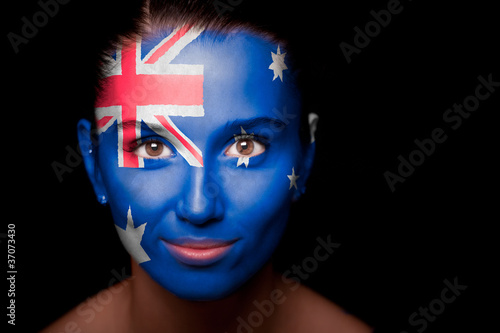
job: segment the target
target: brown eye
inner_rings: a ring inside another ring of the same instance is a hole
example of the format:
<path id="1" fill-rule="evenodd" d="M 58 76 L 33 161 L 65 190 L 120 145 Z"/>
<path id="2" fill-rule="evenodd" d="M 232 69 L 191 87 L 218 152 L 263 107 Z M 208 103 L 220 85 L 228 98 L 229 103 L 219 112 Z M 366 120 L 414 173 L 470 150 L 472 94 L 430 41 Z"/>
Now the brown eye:
<path id="1" fill-rule="evenodd" d="M 238 162 L 237 166 L 242 165 L 240 164 L 245 163 L 245 166 L 248 166 L 248 159 L 255 156 L 262 154 L 266 151 L 266 146 L 262 143 L 257 140 L 252 135 L 244 137 L 235 136 L 235 142 L 230 145 L 225 151 L 225 155 L 234 157 L 238 157 Z"/>
<path id="2" fill-rule="evenodd" d="M 161 141 L 157 140 L 150 140 L 145 142 L 144 142 L 137 147 L 134 152 L 138 156 L 145 159 L 162 159 L 169 158 L 174 156 L 174 152 L 165 144 Z"/>
<path id="3" fill-rule="evenodd" d="M 145 143 L 145 147 L 146 153 L 150 156 L 155 157 L 161 155 L 163 151 L 163 144 L 157 141 L 152 141 Z"/>
<path id="4" fill-rule="evenodd" d="M 236 148 L 239 154 L 244 155 L 251 155 L 254 150 L 254 145 L 253 140 L 243 139 L 241 140 L 239 140 L 236 145 Z"/>

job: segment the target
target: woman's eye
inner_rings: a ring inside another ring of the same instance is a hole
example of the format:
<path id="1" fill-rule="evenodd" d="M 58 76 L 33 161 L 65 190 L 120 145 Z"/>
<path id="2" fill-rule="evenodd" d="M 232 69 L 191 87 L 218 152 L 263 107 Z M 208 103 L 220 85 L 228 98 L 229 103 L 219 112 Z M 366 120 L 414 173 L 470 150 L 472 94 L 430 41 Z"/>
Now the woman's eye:
<path id="1" fill-rule="evenodd" d="M 145 142 L 138 146 L 135 150 L 136 155 L 143 158 L 150 159 L 159 159 L 171 157 L 173 155 L 173 151 L 169 147 L 158 140 L 150 140 Z"/>
<path id="2" fill-rule="evenodd" d="M 225 154 L 229 156 L 240 157 L 251 157 L 259 155 L 265 151 L 265 145 L 253 139 L 245 138 L 241 138 L 243 139 L 239 139 L 234 143 L 226 150 Z"/>

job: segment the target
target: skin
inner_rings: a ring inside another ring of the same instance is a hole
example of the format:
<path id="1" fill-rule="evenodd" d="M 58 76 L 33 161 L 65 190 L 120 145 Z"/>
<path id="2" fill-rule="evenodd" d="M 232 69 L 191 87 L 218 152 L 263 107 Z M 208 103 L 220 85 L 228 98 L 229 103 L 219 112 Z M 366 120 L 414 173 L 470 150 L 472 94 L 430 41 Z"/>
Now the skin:
<path id="1" fill-rule="evenodd" d="M 123 141 L 124 153 L 118 150 L 118 120 L 99 135 L 99 143 L 92 154 L 84 154 L 85 165 L 96 194 L 106 196 L 117 228 L 126 230 L 130 212 L 135 229 L 145 224 L 140 245 L 150 260 L 142 262 L 132 261 L 133 278 L 120 285 L 120 291 L 89 323 L 75 309 L 47 330 L 60 329 L 73 320 L 82 331 L 115 331 L 221 332 L 238 331 L 237 317 L 246 318 L 255 308 L 253 301 L 269 299 L 272 291 L 280 290 L 272 314 L 253 330 L 257 332 L 295 332 L 300 331 L 331 332 L 334 327 L 343 332 L 368 332 L 368 327 L 325 299 L 304 287 L 290 288 L 290 282 L 274 273 L 269 260 L 285 229 L 291 203 L 301 195 L 314 158 L 314 144 L 303 144 L 299 138 L 300 101 L 289 70 L 283 71 L 283 79 L 273 79 L 271 52 L 277 53 L 277 46 L 257 36 L 242 31 L 216 37 L 206 31 L 183 49 L 171 63 L 188 64 L 203 64 L 203 117 L 170 117 L 176 126 L 201 151 L 204 166 L 194 166 L 176 149 L 171 141 L 154 130 L 155 124 L 144 121 L 140 124 L 141 136 L 138 142 Z M 223 258 L 209 265 L 192 265 L 179 261 L 164 244 L 165 240 L 186 238 L 199 239 L 220 239 L 234 242 Z M 134 154 L 144 159 L 144 167 L 121 167 L 118 161 L 119 153 Z M 83 119 L 77 128 L 83 152 L 88 150 L 90 123 Z M 291 185 L 292 168 L 300 177 L 296 179 L 297 188 Z M 160 93 L 168 94 L 167 87 L 159 86 Z M 125 248 L 135 255 L 134 249 L 125 243 Z M 123 117 L 122 122 L 134 120 Z M 109 87 L 111 93 L 118 93 Z"/>
<path id="2" fill-rule="evenodd" d="M 138 155 L 144 160 L 144 168 L 121 167 L 117 161 L 118 131 L 119 119 L 99 136 L 100 141 L 95 154 L 88 155 L 89 172 L 97 194 L 106 194 L 116 225 L 125 230 L 129 209 L 136 227 L 146 224 L 141 243 L 150 260 L 140 264 L 160 285 L 181 298 L 193 300 L 211 300 L 223 298 L 235 291 L 261 268 L 269 259 L 280 239 L 287 222 L 289 207 L 298 190 L 290 186 L 288 175 L 292 174 L 292 167 L 304 182 L 310 166 L 303 162 L 312 160 L 314 145 L 304 149 L 298 135 L 300 122 L 300 101 L 295 90 L 280 80 L 272 80 L 273 71 L 268 68 L 272 61 L 271 54 L 277 47 L 261 38 L 244 33 L 215 37 L 210 32 L 204 32 L 180 52 L 173 62 L 183 64 L 203 64 L 203 116 L 174 116 L 170 118 L 180 131 L 198 147 L 203 156 L 203 167 L 192 166 L 168 138 L 153 130 L 157 124 L 143 120 L 141 124 L 141 145 L 134 145 L 136 140 L 123 139 L 123 156 Z M 234 242 L 229 252 L 223 259 L 212 265 L 198 267 L 181 262 L 165 246 L 164 242 L 186 239 L 214 239 Z M 134 91 L 135 80 L 117 85 L 114 80 L 104 93 L 119 95 L 121 90 Z M 154 88 L 166 97 L 170 88 L 167 83 Z M 158 156 L 151 156 L 151 143 L 152 139 L 156 148 L 161 147 L 163 153 Z M 79 123 L 81 136 L 89 132 L 89 124 L 84 121 Z M 252 146 L 245 155 L 239 153 L 242 144 Z M 121 118 L 122 123 L 137 121 L 135 117 Z M 238 164 L 238 158 L 248 158 L 248 165 Z M 286 108 L 287 119 L 279 115 Z M 134 250 L 125 245 L 127 250 Z"/>
<path id="3" fill-rule="evenodd" d="M 224 332 L 246 332 L 244 324 L 256 323 L 252 316 L 257 317 L 259 312 L 263 319 L 260 324 L 248 326 L 256 333 L 297 333 L 302 332 L 329 333 L 333 332 L 350 333 L 372 333 L 372 329 L 362 322 L 325 298 L 304 286 L 294 287 L 296 282 L 284 280 L 273 272 L 272 267 L 268 264 L 246 284 L 236 292 L 225 298 L 216 301 L 204 302 L 189 301 L 176 297 L 154 282 L 148 274 L 133 262 L 132 267 L 132 277 L 114 286 L 119 291 L 114 293 L 110 302 L 104 305 L 99 300 L 99 294 L 87 300 L 41 332 L 43 333 L 66 332 L 118 332 L 122 333 L 133 332 L 219 333 Z M 273 313 L 267 316 L 254 305 L 256 301 L 261 304 L 271 300 L 270 294 L 277 290 L 284 292 L 278 299 L 281 304 L 274 304 Z M 93 313 L 92 321 L 88 316 L 82 316 L 78 309 L 84 309 Z"/>

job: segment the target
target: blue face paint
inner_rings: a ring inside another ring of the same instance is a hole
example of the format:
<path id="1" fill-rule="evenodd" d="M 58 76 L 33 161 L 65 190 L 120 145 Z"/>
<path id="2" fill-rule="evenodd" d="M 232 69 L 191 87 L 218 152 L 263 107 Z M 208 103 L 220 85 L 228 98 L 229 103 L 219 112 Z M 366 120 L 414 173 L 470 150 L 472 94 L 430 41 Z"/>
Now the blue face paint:
<path id="1" fill-rule="evenodd" d="M 120 238 L 131 255 L 152 278 L 169 291 L 184 299 L 199 300 L 219 299 L 232 293 L 257 272 L 270 258 L 281 237 L 286 224 L 292 199 L 305 180 L 308 171 L 299 137 L 300 105 L 299 95 L 293 86 L 284 50 L 260 37 L 244 32 L 216 35 L 205 30 L 179 48 L 163 69 L 171 65 L 196 65 L 193 76 L 202 74 L 202 109 L 196 104 L 183 108 L 162 105 L 149 108 L 128 101 L 139 113 L 127 118 L 120 108 L 109 104 L 121 91 L 110 82 L 106 91 L 108 102 L 96 110 L 100 137 L 96 160 L 96 171 L 89 174 L 97 194 L 106 194 Z M 170 94 L 169 76 L 149 83 L 161 98 Z M 140 44 L 141 55 L 152 53 L 167 34 Z M 142 79 L 125 83 L 128 92 L 149 92 Z M 193 92 L 198 95 L 200 87 L 195 81 Z M 177 42 L 171 41 L 170 50 L 175 49 Z M 186 149 L 189 145 L 196 148 L 193 153 Z M 194 101 L 199 97 L 186 96 Z M 156 61 L 163 62 L 161 56 Z"/>

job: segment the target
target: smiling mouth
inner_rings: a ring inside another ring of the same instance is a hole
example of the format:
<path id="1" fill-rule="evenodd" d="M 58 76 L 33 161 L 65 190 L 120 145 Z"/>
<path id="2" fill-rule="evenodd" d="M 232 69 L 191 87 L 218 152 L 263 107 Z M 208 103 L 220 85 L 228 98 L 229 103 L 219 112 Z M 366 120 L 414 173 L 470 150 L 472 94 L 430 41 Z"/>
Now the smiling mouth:
<path id="1" fill-rule="evenodd" d="M 162 242 L 172 256 L 180 262 L 192 266 L 208 266 L 220 260 L 229 252 L 233 245 L 238 239 L 228 241 L 212 239 L 197 240 L 188 238 L 180 238 L 182 239 L 166 240 L 162 239 Z"/>

